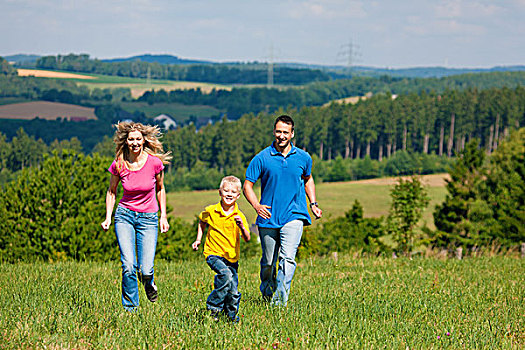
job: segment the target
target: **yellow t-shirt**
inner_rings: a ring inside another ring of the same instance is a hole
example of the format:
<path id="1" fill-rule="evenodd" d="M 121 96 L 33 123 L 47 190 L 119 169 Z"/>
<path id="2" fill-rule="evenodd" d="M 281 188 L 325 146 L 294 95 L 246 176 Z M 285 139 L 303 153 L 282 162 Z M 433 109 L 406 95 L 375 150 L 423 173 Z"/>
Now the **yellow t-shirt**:
<path id="1" fill-rule="evenodd" d="M 241 230 L 235 222 L 234 217 L 239 214 L 246 229 L 249 227 L 245 216 L 238 208 L 237 203 L 234 204 L 234 209 L 230 215 L 225 215 L 220 202 L 206 207 L 204 211 L 200 213 L 199 218 L 203 222 L 207 223 L 209 227 L 204 248 L 204 253 L 205 257 L 212 255 L 216 255 L 224 258 L 233 263 L 238 261 L 240 254 L 240 240 Z"/>

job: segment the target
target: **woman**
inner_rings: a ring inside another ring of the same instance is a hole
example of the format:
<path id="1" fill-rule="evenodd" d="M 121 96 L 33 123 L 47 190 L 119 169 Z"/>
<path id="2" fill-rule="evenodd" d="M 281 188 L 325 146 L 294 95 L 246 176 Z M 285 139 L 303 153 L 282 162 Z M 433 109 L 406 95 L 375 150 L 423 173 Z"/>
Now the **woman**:
<path id="1" fill-rule="evenodd" d="M 162 145 L 158 139 L 160 133 L 157 126 L 150 126 L 132 122 L 120 122 L 116 127 L 114 138 L 116 146 L 116 158 L 108 169 L 111 174 L 109 186 L 106 197 L 106 219 L 101 225 L 106 232 L 110 227 L 113 208 L 116 200 L 117 184 L 122 181 L 123 196 L 119 203 L 115 212 L 115 229 L 121 255 L 122 269 L 122 304 L 127 311 L 134 311 L 139 305 L 139 296 L 137 274 L 144 285 L 147 298 L 152 302 L 157 301 L 157 288 L 154 282 L 154 272 L 153 267 L 158 231 L 158 214 L 160 202 L 160 227 L 161 233 L 167 232 L 169 228 L 166 213 L 166 195 L 163 182 L 163 169 L 171 157 L 169 153 L 164 153 Z"/>

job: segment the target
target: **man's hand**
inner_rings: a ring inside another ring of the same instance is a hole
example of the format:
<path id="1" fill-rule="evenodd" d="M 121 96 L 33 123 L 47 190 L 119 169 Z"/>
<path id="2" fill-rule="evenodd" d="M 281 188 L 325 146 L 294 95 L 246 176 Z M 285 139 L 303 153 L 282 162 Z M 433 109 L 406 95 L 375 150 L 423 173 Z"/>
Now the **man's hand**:
<path id="1" fill-rule="evenodd" d="M 272 208 L 271 207 L 267 205 L 265 205 L 258 204 L 255 208 L 256 211 L 259 216 L 264 219 L 268 219 L 271 218 L 271 213 L 268 209 Z"/>
<path id="2" fill-rule="evenodd" d="M 317 219 L 321 218 L 322 216 L 322 210 L 317 206 L 319 205 L 312 205 L 311 208 L 312 212 L 316 218 Z"/>

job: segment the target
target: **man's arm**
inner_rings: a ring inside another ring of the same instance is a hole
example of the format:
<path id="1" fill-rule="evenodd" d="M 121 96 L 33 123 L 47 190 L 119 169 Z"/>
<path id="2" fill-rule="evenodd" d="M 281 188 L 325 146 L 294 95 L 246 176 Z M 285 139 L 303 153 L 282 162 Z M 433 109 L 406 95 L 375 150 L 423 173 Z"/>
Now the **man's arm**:
<path id="1" fill-rule="evenodd" d="M 313 205 L 311 205 L 311 209 L 313 214 L 314 214 L 317 219 L 322 217 L 322 211 L 319 207 L 316 200 L 315 185 L 313 178 L 311 175 L 307 177 L 304 177 L 305 183 L 305 191 L 310 203 L 316 203 Z"/>
<path id="2" fill-rule="evenodd" d="M 271 217 L 271 213 L 268 209 L 272 207 L 265 205 L 261 205 L 253 189 L 254 183 L 250 181 L 245 180 L 243 188 L 243 192 L 246 198 L 251 205 L 255 210 L 260 217 L 264 219 L 268 219 Z"/>

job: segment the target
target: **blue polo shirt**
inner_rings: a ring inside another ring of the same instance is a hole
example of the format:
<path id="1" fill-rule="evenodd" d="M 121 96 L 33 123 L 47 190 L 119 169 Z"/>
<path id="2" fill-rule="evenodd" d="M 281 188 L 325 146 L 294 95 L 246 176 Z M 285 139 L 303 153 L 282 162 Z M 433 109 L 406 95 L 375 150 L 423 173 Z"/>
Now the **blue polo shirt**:
<path id="1" fill-rule="evenodd" d="M 310 225 L 311 221 L 306 202 L 305 183 L 302 176 L 307 177 L 311 175 L 312 163 L 312 159 L 308 153 L 297 148 L 291 143 L 292 148 L 286 156 L 276 150 L 273 143 L 270 146 L 264 149 L 253 158 L 246 171 L 246 180 L 255 183 L 261 178 L 261 204 L 270 206 L 269 210 L 272 214 L 270 219 L 264 219 L 258 216 L 256 222 L 257 226 L 268 228 L 280 228 L 290 221 L 298 219 L 304 221 L 305 225 Z"/>

